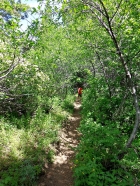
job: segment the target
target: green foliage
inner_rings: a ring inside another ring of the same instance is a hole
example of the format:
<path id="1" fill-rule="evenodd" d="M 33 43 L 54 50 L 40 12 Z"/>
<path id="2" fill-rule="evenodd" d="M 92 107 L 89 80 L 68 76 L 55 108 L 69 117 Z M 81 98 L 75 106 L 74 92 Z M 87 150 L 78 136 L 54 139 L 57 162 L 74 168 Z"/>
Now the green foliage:
<path id="1" fill-rule="evenodd" d="M 79 87 L 86 85 L 87 81 L 87 78 L 90 73 L 90 70 L 84 68 L 83 70 L 83 67 L 80 67 L 82 68 L 77 71 L 73 73 L 71 80 L 72 86 L 76 88 Z"/>
<path id="2" fill-rule="evenodd" d="M 3 93 L 3 96 L 0 101 L 1 103 L 0 112 L 6 114 L 11 114 L 16 116 L 29 115 L 33 114 L 33 113 L 39 105 L 41 105 L 46 109 L 47 109 L 47 105 L 49 107 L 47 99 L 48 99 L 48 93 L 46 84 L 48 80 L 48 76 L 44 74 L 40 71 L 39 70 L 37 66 L 32 66 L 32 69 L 30 69 L 30 65 L 24 65 L 26 64 L 19 66 L 15 71 L 14 69 L 13 74 L 10 75 L 9 78 L 4 81 L 4 85 L 3 85 L 7 90 L 9 86 L 11 88 L 5 92 L 7 93 Z M 44 107 L 43 105 L 44 101 L 45 103 Z M 10 78 L 11 80 L 8 79 Z"/>
<path id="3" fill-rule="evenodd" d="M 139 142 L 138 137 L 135 141 L 132 148 L 126 150 L 125 145 L 128 137 L 132 131 L 132 127 L 131 123 L 134 117 L 134 113 L 133 109 L 129 110 L 127 98 L 125 103 L 121 112 L 114 120 L 114 113 L 117 112 L 122 99 L 121 94 L 114 96 L 110 99 L 105 85 L 101 78 L 93 79 L 89 81 L 90 88 L 84 91 L 83 97 L 82 110 L 82 119 L 81 124 L 79 129 L 82 134 L 79 146 L 77 148 L 77 154 L 74 162 L 75 166 L 74 170 L 75 182 L 75 186 L 80 186 L 87 185 L 85 186 L 102 185 L 122 185 L 126 186 L 133 185 L 137 185 L 140 181 L 140 170 L 139 166 L 138 166 L 140 162 L 139 157 Z"/>
<path id="4" fill-rule="evenodd" d="M 0 185 L 8 186 L 13 185 L 13 186 L 20 185 L 25 185 L 30 186 L 35 185 L 39 175 L 42 171 L 43 167 L 45 163 L 53 163 L 53 157 L 55 153 L 54 151 L 53 144 L 59 140 L 57 135 L 58 131 L 62 125 L 65 119 L 66 120 L 68 116 L 68 112 L 63 111 L 60 102 L 60 98 L 55 98 L 52 102 L 53 109 L 47 115 L 42 108 L 43 107 L 38 107 L 38 108 L 32 117 L 28 117 L 16 118 L 10 118 L 10 120 L 1 117 L 0 124 L 0 166 Z"/>
<path id="5" fill-rule="evenodd" d="M 135 185 L 140 178 L 139 176 L 140 170 L 138 165 L 139 161 L 137 156 L 132 149 L 129 152 L 129 159 L 126 155 L 122 161 L 118 161 L 118 153 L 124 150 L 123 144 L 125 144 L 126 137 L 122 137 L 119 130 L 115 127 L 116 123 L 107 127 L 103 127 L 102 125 L 95 122 L 91 119 L 87 119 L 87 121 L 83 121 L 81 124 L 80 130 L 83 134 L 80 144 L 77 149 L 77 155 L 75 161 L 74 175 L 75 175 L 75 186 L 88 185 L 90 186 L 95 185 L 125 185 L 123 186 Z"/>
<path id="6" fill-rule="evenodd" d="M 3 0 L 0 5 L 0 15 L 7 21 L 8 21 L 13 17 L 21 17 L 22 20 L 24 17 L 23 13 L 24 13 L 30 8 L 25 4 L 23 4 L 15 2 L 16 1 Z"/>
<path id="7" fill-rule="evenodd" d="M 6 171 L 2 171 L 2 175 L 1 180 L 3 181 L 0 181 L 0 185 L 9 186 L 7 185 L 12 186 L 25 185 L 32 186 L 36 184 L 35 182 L 38 176 L 41 171 L 41 165 L 35 165 L 33 161 L 32 163 L 32 160 L 25 160 L 20 162 L 12 164 Z"/>
<path id="8" fill-rule="evenodd" d="M 135 115 L 134 104 L 129 92 L 131 84 L 128 80 L 125 65 L 132 75 L 132 82 L 138 91 L 137 96 L 140 97 L 139 90 L 140 85 L 139 66 L 140 32 L 139 25 L 139 5 L 136 0 L 125 1 L 111 0 L 97 1 L 81 1 L 77 0 L 65 1 L 57 1 L 61 8 L 56 8 L 50 0 L 46 0 L 46 8 L 42 11 L 40 5 L 33 9 L 32 13 L 40 13 L 40 18 L 33 21 L 25 33 L 20 31 L 20 16 L 24 16 L 29 7 L 23 4 L 8 0 L 4 0 L 0 6 L 1 39 L 0 72 L 0 112 L 1 116 L 0 127 L 1 132 L 0 135 L 0 177 L 1 185 L 30 185 L 35 184 L 35 178 L 39 173 L 44 162 L 52 162 L 53 152 L 50 146 L 57 140 L 57 132 L 64 121 L 67 117 L 67 112 L 62 111 L 62 108 L 68 111 L 72 111 L 73 107 L 73 97 L 69 96 L 69 89 L 73 88 L 80 85 L 86 85 L 83 94 L 81 131 L 83 135 L 77 151 L 75 175 L 77 186 L 88 185 L 138 185 L 140 181 L 139 157 L 139 134 L 133 143 L 132 147 L 126 151 L 125 146 L 134 126 Z M 20 172 L 25 171 L 22 179 Z M 88 75 L 90 78 L 89 82 L 87 82 Z M 124 65 L 121 64 L 123 58 Z M 26 175 L 31 174 L 30 178 Z"/>
<path id="9" fill-rule="evenodd" d="M 79 147 L 77 149 L 78 153 L 76 157 L 75 164 L 75 180 L 76 178 L 75 184 L 76 186 L 85 185 L 120 185 L 122 182 L 122 185 L 133 185 L 133 177 L 129 171 L 124 173 L 124 169 L 122 165 L 118 160 L 117 154 L 120 152 L 124 149 L 123 143 L 124 145 L 125 143 L 126 138 L 121 138 L 121 135 L 119 131 L 115 126 L 116 124 L 111 125 L 107 127 L 103 127 L 102 125 L 97 123 L 93 121 L 90 118 L 86 120 L 88 121 L 84 121 L 81 123 L 80 132 L 81 130 L 83 136 L 82 137 Z M 128 169 L 128 166 L 124 168 Z"/>
<path id="10" fill-rule="evenodd" d="M 62 108 L 67 111 L 71 113 L 72 113 L 74 108 L 73 104 L 74 100 L 74 96 L 71 95 L 67 95 L 64 101 L 62 101 Z"/>

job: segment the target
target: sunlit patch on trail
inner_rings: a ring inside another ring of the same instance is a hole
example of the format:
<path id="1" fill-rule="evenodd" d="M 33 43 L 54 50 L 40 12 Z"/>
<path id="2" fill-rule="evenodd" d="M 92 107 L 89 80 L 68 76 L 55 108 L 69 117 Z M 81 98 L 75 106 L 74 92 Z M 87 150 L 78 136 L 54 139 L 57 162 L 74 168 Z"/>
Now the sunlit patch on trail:
<path id="1" fill-rule="evenodd" d="M 42 178 L 42 180 L 38 186 L 45 186 L 47 182 L 47 186 L 72 186 L 73 184 L 73 176 L 72 167 L 74 166 L 73 164 L 73 160 L 75 155 L 75 151 L 74 150 L 77 146 L 80 135 L 77 129 L 79 127 L 80 121 L 80 111 L 81 103 L 76 101 L 74 104 L 74 114 L 67 119 L 69 120 L 67 124 L 58 134 L 60 142 L 56 150 L 56 154 L 53 161 L 53 164 L 49 165 L 47 169 L 46 168 L 46 173 Z"/>

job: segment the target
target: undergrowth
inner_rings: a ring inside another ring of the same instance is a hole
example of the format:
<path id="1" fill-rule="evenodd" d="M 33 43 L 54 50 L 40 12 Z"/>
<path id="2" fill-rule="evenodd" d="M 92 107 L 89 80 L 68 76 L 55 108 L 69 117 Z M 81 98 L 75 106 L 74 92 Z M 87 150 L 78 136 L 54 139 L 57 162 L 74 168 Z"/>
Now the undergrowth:
<path id="1" fill-rule="evenodd" d="M 63 104 L 67 105 L 61 100 L 55 97 L 52 102 L 52 109 L 47 115 L 41 107 L 38 107 L 34 114 L 32 116 L 28 116 L 19 118 L 14 117 L 10 117 L 10 119 L 2 117 L 0 119 L 0 186 L 35 186 L 38 178 L 41 173 L 42 173 L 44 165 L 52 162 L 53 158 L 54 152 L 52 148 L 53 144 L 59 140 L 57 134 L 61 127 L 63 122 L 68 118 L 69 113 L 62 109 Z M 66 98 L 65 102 L 67 102 L 67 99 L 70 100 L 70 98 Z"/>
<path id="2" fill-rule="evenodd" d="M 100 94 L 98 94 L 98 82 L 93 82 L 89 90 L 84 90 L 82 102 L 82 120 L 80 125 L 79 130 L 82 134 L 81 140 L 76 150 L 76 156 L 74 162 L 74 166 L 75 186 L 138 186 L 140 183 L 140 135 L 138 134 L 131 147 L 127 149 L 126 144 L 132 130 L 132 123 L 134 116 L 133 108 L 128 107 L 126 99 L 125 108 L 115 119 L 113 115 L 119 106 L 121 98 L 117 96 L 110 100 L 106 93 L 100 90 Z"/>

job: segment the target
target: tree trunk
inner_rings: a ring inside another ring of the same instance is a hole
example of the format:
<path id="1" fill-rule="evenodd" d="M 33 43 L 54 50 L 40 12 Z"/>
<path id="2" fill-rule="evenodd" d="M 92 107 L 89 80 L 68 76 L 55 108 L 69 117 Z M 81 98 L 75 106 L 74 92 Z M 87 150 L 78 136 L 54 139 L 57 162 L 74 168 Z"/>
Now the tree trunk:
<path id="1" fill-rule="evenodd" d="M 140 111 L 137 94 L 136 88 L 133 82 L 131 73 L 125 60 L 124 59 L 122 52 L 120 48 L 116 37 L 113 31 L 113 29 L 111 23 L 115 16 L 117 12 L 118 11 L 122 1 L 120 1 L 119 5 L 115 13 L 114 13 L 112 18 L 110 17 L 104 4 L 102 0 L 99 0 L 100 6 L 98 3 L 89 1 L 87 0 L 83 0 L 83 3 L 91 8 L 90 9 L 90 10 L 94 16 L 98 19 L 100 23 L 105 29 L 111 38 L 115 46 L 117 54 L 123 67 L 124 71 L 125 71 L 128 82 L 128 87 L 131 91 L 131 93 L 133 97 L 136 114 L 135 124 L 134 125 L 133 130 L 130 136 L 130 137 L 127 142 L 126 146 L 127 148 L 131 146 L 132 142 L 135 138 L 139 127 L 140 121 Z"/>
<path id="2" fill-rule="evenodd" d="M 136 88 L 133 83 L 132 76 L 126 62 L 125 61 L 120 48 L 119 47 L 118 43 L 112 28 L 110 18 L 109 20 L 109 16 L 105 7 L 102 1 L 100 0 L 100 2 L 104 10 L 108 24 L 108 28 L 109 32 L 108 32 L 112 40 L 113 41 L 116 48 L 117 54 L 118 55 L 124 69 L 126 74 L 127 80 L 128 78 L 129 85 L 128 85 L 131 90 L 131 94 L 132 94 L 134 100 L 134 104 L 136 112 L 136 117 L 135 122 L 132 133 L 131 133 L 130 137 L 127 142 L 126 146 L 127 148 L 131 146 L 132 142 L 135 138 L 139 127 L 140 121 L 140 110 L 138 100 Z"/>

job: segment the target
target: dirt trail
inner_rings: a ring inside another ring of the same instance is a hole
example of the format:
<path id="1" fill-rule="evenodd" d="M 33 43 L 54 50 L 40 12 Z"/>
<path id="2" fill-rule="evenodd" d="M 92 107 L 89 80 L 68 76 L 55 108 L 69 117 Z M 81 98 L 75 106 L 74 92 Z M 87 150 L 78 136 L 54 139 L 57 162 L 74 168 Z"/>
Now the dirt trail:
<path id="1" fill-rule="evenodd" d="M 79 127 L 80 119 L 80 109 L 81 105 L 77 100 L 74 104 L 74 111 L 73 115 L 69 118 L 69 121 L 66 127 L 61 131 L 59 135 L 60 137 L 60 141 L 59 145 L 57 149 L 57 155 L 55 156 L 53 164 L 51 164 L 47 169 L 46 167 L 46 171 L 45 175 L 42 176 L 39 181 L 38 186 L 73 186 L 74 184 L 72 168 L 73 167 L 73 163 L 72 161 L 75 155 L 73 148 L 77 146 L 79 137 L 80 135 L 77 130 L 78 125 Z"/>

